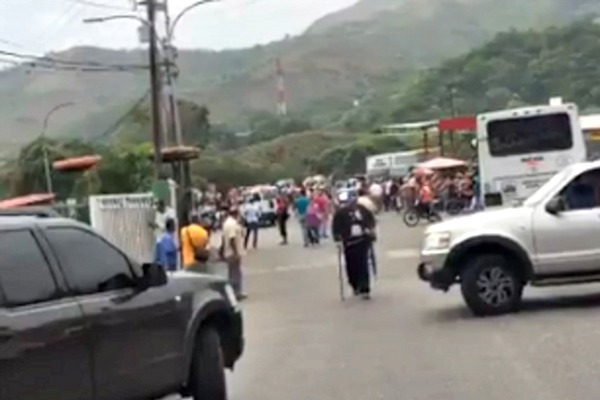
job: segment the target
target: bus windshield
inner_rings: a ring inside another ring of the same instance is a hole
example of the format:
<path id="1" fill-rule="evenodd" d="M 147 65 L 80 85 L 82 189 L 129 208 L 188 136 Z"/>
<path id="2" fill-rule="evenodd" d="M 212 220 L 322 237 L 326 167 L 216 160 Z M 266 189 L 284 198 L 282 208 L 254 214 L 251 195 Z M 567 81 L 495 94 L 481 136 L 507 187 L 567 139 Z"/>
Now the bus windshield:
<path id="1" fill-rule="evenodd" d="M 495 157 L 513 156 L 534 153 L 567 150 L 573 147 L 573 137 L 569 115 L 565 113 L 552 114 L 514 118 L 502 120 L 490 121 L 487 125 L 487 132 L 490 154 Z"/>

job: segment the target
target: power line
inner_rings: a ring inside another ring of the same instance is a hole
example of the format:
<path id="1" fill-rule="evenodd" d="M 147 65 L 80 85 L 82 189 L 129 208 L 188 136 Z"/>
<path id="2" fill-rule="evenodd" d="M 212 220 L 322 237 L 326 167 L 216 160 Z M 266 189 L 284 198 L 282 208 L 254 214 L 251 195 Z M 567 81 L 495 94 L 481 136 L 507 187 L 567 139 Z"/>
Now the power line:
<path id="1" fill-rule="evenodd" d="M 64 66 L 65 65 L 45 65 L 40 63 L 30 62 L 20 62 L 13 60 L 4 59 L 0 58 L 0 64 L 10 64 L 16 68 L 21 67 L 27 69 L 27 73 L 36 71 L 43 72 L 145 72 L 145 69 L 140 68 L 114 67 L 116 68 L 94 67 Z"/>
<path id="2" fill-rule="evenodd" d="M 147 69 L 148 65 L 138 64 L 107 64 L 94 61 L 77 61 L 67 60 L 46 56 L 39 56 L 30 54 L 20 53 L 12 51 L 2 50 L 0 48 L 0 55 L 8 56 L 23 60 L 29 60 L 36 61 L 48 64 L 57 64 L 60 66 L 75 66 L 90 67 L 111 68 L 118 69 L 122 68 L 139 69 Z"/>
<path id="3" fill-rule="evenodd" d="M 102 3 L 98 1 L 86 0 L 71 0 L 69 1 L 74 2 L 82 5 L 100 8 L 107 9 L 132 11 L 132 9 L 130 8 L 115 5 L 111 4 Z"/>
<path id="4" fill-rule="evenodd" d="M 92 139 L 92 141 L 97 141 L 106 137 L 114 133 L 133 113 L 137 111 L 140 106 L 147 100 L 151 91 L 149 88 L 132 106 L 132 107 L 116 121 L 107 129 L 101 134 Z"/>
<path id="5" fill-rule="evenodd" d="M 17 43 L 7 40 L 0 38 L 0 43 L 8 45 L 14 47 L 21 48 L 24 46 L 22 46 Z"/>
<path id="6" fill-rule="evenodd" d="M 69 14 L 77 8 L 77 3 L 67 3 L 65 7 L 63 4 L 62 12 L 52 15 L 53 18 L 40 26 L 36 26 L 37 29 L 33 30 L 31 37 L 29 40 L 29 44 L 35 43 L 38 47 L 44 42 L 48 40 L 52 31 L 55 31 L 57 26 L 69 16 Z"/>
<path id="7" fill-rule="evenodd" d="M 40 72 L 62 72 L 60 71 L 69 72 L 123 72 L 145 72 L 145 70 L 141 68 L 115 67 L 94 67 L 72 66 L 68 66 L 48 64 L 33 62 L 20 62 L 15 60 L 3 58 L 0 57 L 0 64 L 9 64 L 16 68 L 23 67 L 21 68 L 28 69 L 26 73 L 35 72 L 32 70 L 36 70 Z"/>

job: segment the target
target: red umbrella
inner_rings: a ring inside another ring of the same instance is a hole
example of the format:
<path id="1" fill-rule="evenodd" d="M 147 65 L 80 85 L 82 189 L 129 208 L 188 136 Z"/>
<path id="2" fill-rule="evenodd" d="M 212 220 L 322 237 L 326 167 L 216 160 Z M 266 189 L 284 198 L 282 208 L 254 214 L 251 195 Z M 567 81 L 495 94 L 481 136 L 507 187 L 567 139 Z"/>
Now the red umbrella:
<path id="1" fill-rule="evenodd" d="M 433 170 L 428 168 L 424 168 L 420 167 L 415 171 L 415 175 L 418 176 L 423 176 L 435 174 Z"/>
<path id="2" fill-rule="evenodd" d="M 0 209 L 6 209 L 23 207 L 39 205 L 47 204 L 52 202 L 56 198 L 55 194 L 47 193 L 43 193 L 41 194 L 32 194 L 24 196 L 12 198 L 7 199 L 0 201 Z"/>
<path id="3" fill-rule="evenodd" d="M 437 157 L 417 165 L 419 169 L 435 170 L 444 169 L 457 168 L 462 167 L 466 167 L 467 165 L 465 161 L 457 159 L 440 157 Z"/>
<path id="4" fill-rule="evenodd" d="M 53 162 L 53 169 L 60 171 L 82 171 L 90 169 L 94 167 L 101 161 L 102 157 L 97 155 L 90 155 L 86 156 L 65 159 Z"/>

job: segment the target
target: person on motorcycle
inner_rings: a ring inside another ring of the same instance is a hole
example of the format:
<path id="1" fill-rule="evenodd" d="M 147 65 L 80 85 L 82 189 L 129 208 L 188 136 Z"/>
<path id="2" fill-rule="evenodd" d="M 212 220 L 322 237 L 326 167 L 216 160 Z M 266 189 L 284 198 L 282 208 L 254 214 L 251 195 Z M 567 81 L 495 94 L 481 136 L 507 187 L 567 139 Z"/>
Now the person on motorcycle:
<path id="1" fill-rule="evenodd" d="M 431 213 L 432 209 L 433 197 L 433 192 L 430 180 L 426 177 L 422 177 L 418 195 L 419 202 L 418 207 L 419 210 L 423 215 L 428 217 Z"/>

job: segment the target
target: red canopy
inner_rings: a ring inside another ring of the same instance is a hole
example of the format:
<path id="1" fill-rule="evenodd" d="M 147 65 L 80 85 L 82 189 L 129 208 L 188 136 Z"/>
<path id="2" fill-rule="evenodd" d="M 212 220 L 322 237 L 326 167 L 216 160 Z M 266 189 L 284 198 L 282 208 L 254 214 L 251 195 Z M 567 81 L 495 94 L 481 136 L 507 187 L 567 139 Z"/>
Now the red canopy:
<path id="1" fill-rule="evenodd" d="M 465 167 L 467 166 L 466 162 L 458 159 L 439 157 L 437 157 L 422 163 L 418 164 L 418 169 L 425 169 L 434 170 L 454 168 Z"/>
<path id="2" fill-rule="evenodd" d="M 89 169 L 95 166 L 99 163 L 102 158 L 97 155 L 89 155 L 85 156 L 60 160 L 53 163 L 53 169 L 61 171 L 80 171 Z"/>
<path id="3" fill-rule="evenodd" d="M 415 174 L 418 176 L 422 176 L 431 175 L 435 172 L 433 170 L 429 168 L 425 168 L 419 167 L 420 168 L 416 169 Z"/>
<path id="4" fill-rule="evenodd" d="M 12 198 L 0 201 L 0 208 L 6 209 L 9 208 L 15 208 L 31 206 L 51 203 L 55 198 L 55 194 L 44 193 L 42 194 L 32 194 L 20 197 Z"/>

